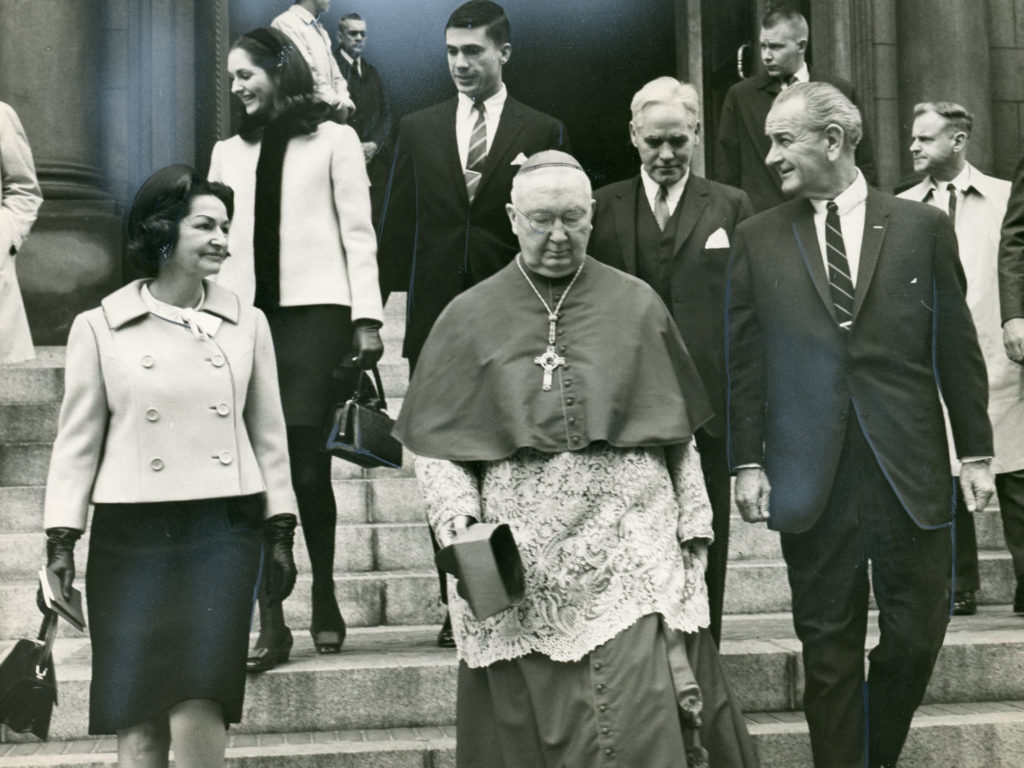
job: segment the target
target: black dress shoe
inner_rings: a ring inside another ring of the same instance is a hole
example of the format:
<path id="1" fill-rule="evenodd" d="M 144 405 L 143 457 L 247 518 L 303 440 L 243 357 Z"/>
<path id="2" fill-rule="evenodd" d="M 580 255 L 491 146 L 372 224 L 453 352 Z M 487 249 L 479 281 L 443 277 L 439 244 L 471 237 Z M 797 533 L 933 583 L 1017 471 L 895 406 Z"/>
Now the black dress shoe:
<path id="1" fill-rule="evenodd" d="M 257 644 L 249 653 L 246 663 L 247 672 L 260 672 L 267 671 L 288 660 L 293 644 L 293 638 L 289 629 L 285 628 L 281 640 L 278 644 L 271 646 Z"/>
<path id="2" fill-rule="evenodd" d="M 446 611 L 445 618 L 437 637 L 437 645 L 442 648 L 455 648 L 456 644 L 453 633 L 450 616 Z"/>
<path id="3" fill-rule="evenodd" d="M 953 607 L 953 615 L 962 616 L 977 614 L 977 603 L 974 591 L 955 592 Z"/>
<path id="4" fill-rule="evenodd" d="M 1016 587 L 1013 605 L 1013 612 L 1017 614 L 1024 614 L 1024 582 L 1018 582 Z"/>

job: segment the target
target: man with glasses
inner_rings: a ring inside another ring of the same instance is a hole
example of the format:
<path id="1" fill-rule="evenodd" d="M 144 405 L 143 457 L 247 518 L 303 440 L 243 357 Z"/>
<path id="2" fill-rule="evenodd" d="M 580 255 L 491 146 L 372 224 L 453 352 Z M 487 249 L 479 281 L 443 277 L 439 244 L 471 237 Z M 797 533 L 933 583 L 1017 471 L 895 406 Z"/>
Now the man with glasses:
<path id="1" fill-rule="evenodd" d="M 711 633 L 717 644 L 720 640 L 730 517 L 730 479 L 725 437 L 726 379 L 724 368 L 725 285 L 730 244 L 735 226 L 754 212 L 745 192 L 690 174 L 690 160 L 700 140 L 699 97 L 694 87 L 670 77 L 660 77 L 644 85 L 632 98 L 630 136 L 642 163 L 639 176 L 598 189 L 590 254 L 599 260 L 644 279 L 669 307 L 710 397 L 716 416 L 695 433 L 714 516 L 714 543 L 710 546 L 707 579 L 711 614 Z"/>

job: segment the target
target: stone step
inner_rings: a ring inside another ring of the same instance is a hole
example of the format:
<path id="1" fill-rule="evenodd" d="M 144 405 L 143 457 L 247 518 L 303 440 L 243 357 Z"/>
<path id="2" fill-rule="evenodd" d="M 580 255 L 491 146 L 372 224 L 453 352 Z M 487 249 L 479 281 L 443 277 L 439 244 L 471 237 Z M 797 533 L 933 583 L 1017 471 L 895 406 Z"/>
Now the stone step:
<path id="1" fill-rule="evenodd" d="M 250 734 L 450 725 L 454 719 L 456 660 L 454 652 L 434 646 L 434 626 L 405 628 L 353 629 L 341 655 L 319 656 L 308 638 L 297 633 L 291 659 L 271 672 L 249 676 L 243 721 L 231 731 Z M 925 698 L 925 705 L 948 708 L 971 707 L 984 712 L 976 702 L 1018 702 L 1024 699 L 1024 668 L 1017 662 L 1024 649 L 1024 620 L 986 608 L 979 616 L 952 624 Z M 763 724 L 798 723 L 802 692 L 802 675 L 799 644 L 791 632 L 773 632 L 783 624 L 782 617 L 747 617 L 726 627 L 721 660 L 743 710 Z M 59 639 L 55 652 L 60 684 L 60 705 L 54 715 L 52 734 L 55 739 L 80 739 L 87 733 L 87 701 L 90 672 L 90 646 L 85 639 Z M 876 617 L 872 617 L 869 645 L 877 641 Z"/>
<path id="2" fill-rule="evenodd" d="M 253 734 L 230 732 L 226 761 L 229 768 L 455 768 L 455 728 L 451 726 Z M 916 714 L 900 762 L 901 768 L 1018 768 L 1024 741 L 1024 701 L 993 704 L 922 706 Z M 112 738 L 63 741 L 0 744 L 0 768 L 106 768 L 116 764 L 116 741 Z M 774 768 L 805 768 L 812 763 L 805 719 L 800 713 L 753 713 L 747 713 L 747 723 L 762 765 Z"/>

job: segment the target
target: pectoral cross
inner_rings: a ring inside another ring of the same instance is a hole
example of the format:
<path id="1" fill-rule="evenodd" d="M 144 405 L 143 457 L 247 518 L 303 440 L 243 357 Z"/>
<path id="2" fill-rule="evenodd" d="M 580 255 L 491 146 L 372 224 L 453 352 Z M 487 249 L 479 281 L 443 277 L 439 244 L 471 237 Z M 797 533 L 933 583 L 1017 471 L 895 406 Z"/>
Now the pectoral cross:
<path id="1" fill-rule="evenodd" d="M 542 391 L 548 391 L 552 389 L 553 372 L 560 366 L 566 363 L 566 359 L 558 354 L 554 345 L 555 340 L 558 315 L 550 312 L 549 319 L 548 345 L 545 353 L 534 358 L 534 364 L 539 365 L 543 370 Z"/>

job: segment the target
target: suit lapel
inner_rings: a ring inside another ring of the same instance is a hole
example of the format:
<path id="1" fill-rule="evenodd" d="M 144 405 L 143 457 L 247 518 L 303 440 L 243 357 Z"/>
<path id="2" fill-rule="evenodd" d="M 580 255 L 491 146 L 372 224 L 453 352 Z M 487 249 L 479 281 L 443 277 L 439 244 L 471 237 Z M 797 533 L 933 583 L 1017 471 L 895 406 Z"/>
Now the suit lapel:
<path id="1" fill-rule="evenodd" d="M 510 163 L 512 158 L 505 157 L 513 147 L 516 138 L 522 130 L 524 125 L 523 119 L 524 113 L 520 104 L 508 96 L 503 108 L 495 136 L 486 158 L 481 180 L 477 188 L 475 200 L 479 200 L 485 187 L 501 165 Z"/>
<path id="2" fill-rule="evenodd" d="M 439 114 L 439 123 L 436 128 L 435 135 L 439 137 L 437 147 L 442 156 L 440 160 L 442 166 L 450 176 L 449 184 L 456 189 L 462 203 L 468 207 L 469 201 L 465 178 L 459 154 L 456 132 L 456 114 L 458 103 L 457 97 L 443 103 Z"/>
<path id="3" fill-rule="evenodd" d="M 616 194 L 613 213 L 617 240 L 623 259 L 626 271 L 635 276 L 637 272 L 636 241 L 636 213 L 638 202 L 642 193 L 642 183 L 638 175 L 631 184 Z"/>
<path id="4" fill-rule="evenodd" d="M 830 289 L 818 241 L 817 232 L 814 223 L 814 209 L 810 202 L 805 200 L 793 222 L 793 230 L 795 238 L 806 268 L 820 298 L 834 319 L 835 315 Z"/>
<path id="5" fill-rule="evenodd" d="M 863 303 L 877 264 L 884 238 L 890 210 L 887 198 L 869 189 L 866 203 L 865 222 L 854 300 L 853 317 L 854 324 Z"/>
<path id="6" fill-rule="evenodd" d="M 709 186 L 704 179 L 691 174 L 679 204 L 680 208 L 674 242 L 673 255 L 677 254 L 686 242 L 709 202 Z"/>

